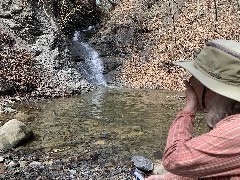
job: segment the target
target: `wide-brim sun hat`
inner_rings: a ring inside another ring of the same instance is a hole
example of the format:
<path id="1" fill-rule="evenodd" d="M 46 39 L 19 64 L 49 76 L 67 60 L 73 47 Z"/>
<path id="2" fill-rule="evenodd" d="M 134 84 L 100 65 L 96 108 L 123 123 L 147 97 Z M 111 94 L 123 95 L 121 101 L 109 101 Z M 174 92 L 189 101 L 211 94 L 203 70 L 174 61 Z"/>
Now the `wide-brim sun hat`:
<path id="1" fill-rule="evenodd" d="M 230 40 L 220 39 L 216 39 L 218 40 L 209 41 L 206 45 L 200 52 L 194 60 L 189 60 L 177 61 L 173 63 L 185 69 L 190 73 L 204 85 L 211 90 L 219 94 L 224 96 L 235 100 L 240 102 L 240 43 L 236 41 Z"/>

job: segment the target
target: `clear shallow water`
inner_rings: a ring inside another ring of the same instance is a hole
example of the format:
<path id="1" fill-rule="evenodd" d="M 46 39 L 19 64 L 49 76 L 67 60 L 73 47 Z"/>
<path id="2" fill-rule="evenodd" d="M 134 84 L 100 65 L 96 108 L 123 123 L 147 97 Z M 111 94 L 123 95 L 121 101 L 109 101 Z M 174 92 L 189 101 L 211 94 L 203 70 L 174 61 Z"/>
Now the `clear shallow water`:
<path id="1" fill-rule="evenodd" d="M 160 159 L 165 145 L 168 130 L 171 123 L 174 118 L 176 113 L 182 106 L 184 102 L 183 93 L 166 91 L 152 90 L 113 89 L 103 88 L 88 94 L 66 98 L 49 100 L 36 105 L 32 109 L 26 106 L 28 108 L 19 107 L 19 110 L 28 115 L 28 120 L 25 120 L 25 123 L 32 128 L 37 138 L 20 148 L 40 149 L 57 155 L 70 154 L 83 154 L 91 152 L 103 153 L 107 156 L 115 156 L 118 160 L 130 158 L 133 155 L 142 155 L 153 160 Z M 198 127 L 199 132 L 203 129 Z"/>

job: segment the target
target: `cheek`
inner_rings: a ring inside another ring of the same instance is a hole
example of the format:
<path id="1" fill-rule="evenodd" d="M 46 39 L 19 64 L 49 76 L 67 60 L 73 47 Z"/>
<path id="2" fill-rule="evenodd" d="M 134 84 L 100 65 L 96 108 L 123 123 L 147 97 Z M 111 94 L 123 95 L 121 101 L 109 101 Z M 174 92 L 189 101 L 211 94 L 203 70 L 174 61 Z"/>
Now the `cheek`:
<path id="1" fill-rule="evenodd" d="M 201 110 L 202 108 L 202 95 L 204 87 L 200 82 L 195 81 L 191 83 L 193 88 L 194 88 L 194 90 L 197 96 L 200 108 Z"/>
<path id="2" fill-rule="evenodd" d="M 202 109 L 203 109 L 202 104 L 202 95 L 204 87 L 200 84 L 195 85 L 193 87 L 195 92 L 198 99 L 199 108 Z"/>

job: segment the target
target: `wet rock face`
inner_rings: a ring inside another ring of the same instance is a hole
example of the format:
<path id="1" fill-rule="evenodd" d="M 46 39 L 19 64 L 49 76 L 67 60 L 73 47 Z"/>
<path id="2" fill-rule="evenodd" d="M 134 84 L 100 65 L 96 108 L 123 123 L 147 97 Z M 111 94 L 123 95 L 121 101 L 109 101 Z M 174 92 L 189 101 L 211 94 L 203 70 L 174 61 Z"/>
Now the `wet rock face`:
<path id="1" fill-rule="evenodd" d="M 21 71 L 14 68 L 7 68 L 12 64 L 12 59 L 16 59 L 16 64 L 22 61 L 16 58 L 16 53 L 6 53 L 9 61 L 5 60 L 5 68 L 0 69 L 6 76 L 0 77 L 10 86 L 5 86 L 1 80 L 0 85 L 0 94 L 9 94 L 18 92 L 33 92 L 32 96 L 48 96 L 52 94 L 55 96 L 62 96 L 89 90 L 90 88 L 89 84 L 83 79 L 79 70 L 72 58 L 69 49 L 68 37 L 64 31 L 63 23 L 58 18 L 63 17 L 55 12 L 61 13 L 52 7 L 56 1 L 48 1 L 49 5 L 43 1 L 35 1 L 15 0 L 11 1 L 7 0 L 0 1 L 0 24 L 1 36 L 0 40 L 3 41 L 0 51 L 5 52 L 6 47 L 9 49 L 15 49 L 19 54 L 24 63 L 22 64 Z M 13 81 L 11 78 L 11 73 L 17 76 Z M 28 61 L 24 62 L 26 58 L 23 54 L 27 54 Z M 11 41 L 5 38 L 5 36 L 10 36 Z M 23 52 L 19 53 L 19 49 L 24 49 Z M 9 89 L 14 89 L 14 92 L 9 92 Z M 17 87 L 18 88 L 11 88 L 10 85 Z M 65 22 L 65 26 L 69 23 Z M 29 69 L 24 68 L 29 66 Z"/>
<path id="2" fill-rule="evenodd" d="M 4 150 L 9 149 L 14 147 L 24 140 L 28 139 L 32 134 L 32 131 L 23 123 L 15 119 L 12 119 L 3 125 L 0 129 L 0 150 Z"/>
<path id="3" fill-rule="evenodd" d="M 1 41 L 0 50 L 0 60 L 1 58 L 0 65 L 0 95 L 12 95 L 16 93 L 20 94 L 24 92 L 29 92 L 33 90 L 37 85 L 41 78 L 39 77 L 37 69 L 34 65 L 33 67 L 34 62 L 32 54 L 28 50 L 16 47 L 18 42 L 20 45 L 22 41 L 16 41 L 15 38 L 10 36 L 11 32 L 10 30 L 8 31 L 9 28 L 4 28 L 2 24 L 0 24 L 0 29 L 3 31 L 0 31 L 0 43 Z"/>

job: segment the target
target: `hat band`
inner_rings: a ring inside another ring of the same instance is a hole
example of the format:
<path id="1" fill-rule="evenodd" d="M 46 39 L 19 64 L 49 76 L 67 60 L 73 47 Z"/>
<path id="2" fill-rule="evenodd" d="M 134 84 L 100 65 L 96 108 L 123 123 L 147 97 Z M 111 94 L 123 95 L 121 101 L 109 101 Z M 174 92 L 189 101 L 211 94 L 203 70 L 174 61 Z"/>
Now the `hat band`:
<path id="1" fill-rule="evenodd" d="M 240 85 L 240 59 L 234 56 L 214 47 L 209 46 L 205 46 L 202 50 L 198 55 L 194 62 L 194 66 L 202 72 L 212 78 L 223 83 L 236 86 Z"/>

